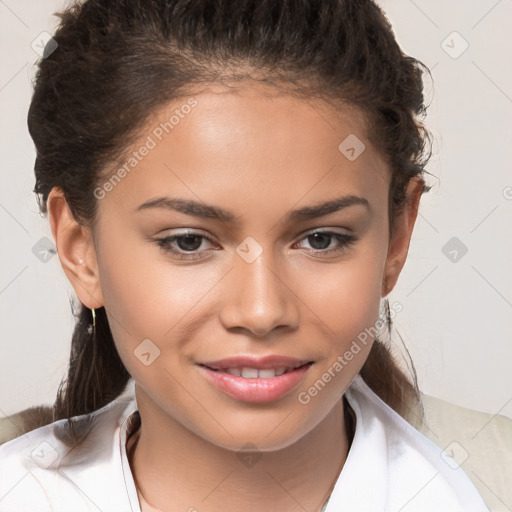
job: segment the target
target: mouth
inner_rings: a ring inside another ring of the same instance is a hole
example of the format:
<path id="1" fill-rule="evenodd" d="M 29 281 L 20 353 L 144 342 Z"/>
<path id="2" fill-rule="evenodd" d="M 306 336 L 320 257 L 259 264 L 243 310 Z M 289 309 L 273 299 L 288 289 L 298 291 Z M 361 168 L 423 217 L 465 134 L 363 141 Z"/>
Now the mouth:
<path id="1" fill-rule="evenodd" d="M 247 379 L 268 379 L 278 377 L 304 367 L 312 365 L 312 361 L 305 363 L 292 366 L 284 366 L 272 368 L 237 367 L 227 367 L 221 368 L 200 364 L 202 366 L 210 370 L 231 375 L 237 377 L 241 377 Z"/>
<path id="2" fill-rule="evenodd" d="M 302 361 L 295 359 L 290 363 L 291 359 L 286 360 L 274 358 L 274 360 L 260 360 L 259 364 L 252 362 L 252 366 L 239 365 L 239 360 L 229 362 L 225 360 L 214 364 L 210 363 L 202 363 L 197 365 L 203 377 L 220 392 L 240 402 L 255 403 L 272 402 L 284 397 L 301 384 L 309 373 L 309 369 L 315 361 Z"/>

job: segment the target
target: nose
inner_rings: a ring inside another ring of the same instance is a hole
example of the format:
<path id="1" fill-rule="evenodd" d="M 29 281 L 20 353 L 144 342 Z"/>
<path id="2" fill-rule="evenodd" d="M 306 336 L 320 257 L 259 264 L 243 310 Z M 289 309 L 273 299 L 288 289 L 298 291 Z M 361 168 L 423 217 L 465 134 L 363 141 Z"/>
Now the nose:
<path id="1" fill-rule="evenodd" d="M 241 329 L 248 331 L 255 336 L 262 337 L 278 327 L 294 330 L 298 327 L 299 315 L 298 300 L 290 283 L 285 282 L 283 272 L 277 269 L 272 259 L 270 250 L 264 250 L 251 264 L 236 255 L 234 266 L 226 278 L 224 299 L 221 306 L 220 319 L 225 328 L 230 330 Z"/>

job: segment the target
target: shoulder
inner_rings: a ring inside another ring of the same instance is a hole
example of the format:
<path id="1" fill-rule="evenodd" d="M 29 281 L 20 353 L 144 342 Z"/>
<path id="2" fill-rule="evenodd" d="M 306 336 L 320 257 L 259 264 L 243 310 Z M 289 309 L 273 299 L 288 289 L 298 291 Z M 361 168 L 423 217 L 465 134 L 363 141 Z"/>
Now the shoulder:
<path id="1" fill-rule="evenodd" d="M 460 406 L 432 396 L 424 395 L 422 400 L 425 412 L 425 421 L 419 426 L 419 430 L 453 457 L 455 465 L 459 464 L 472 481 L 491 510 L 498 510 L 504 507 L 512 508 L 512 435 L 512 420 L 502 415 L 485 413 Z"/>
<path id="2" fill-rule="evenodd" d="M 387 510 L 398 510 L 415 512 L 437 510 L 474 512 L 487 511 L 488 509 L 472 482 L 452 457 L 411 425 L 386 404 L 368 387 L 368 386 L 359 375 L 347 391 L 347 397 L 357 416 L 356 434 L 364 435 L 375 442 L 374 448 L 381 454 L 382 469 L 387 476 L 387 488 L 386 492 Z"/>
<path id="3" fill-rule="evenodd" d="M 73 421 L 75 436 L 71 436 L 66 419 L 60 420 L 38 428 L 0 445 L 0 509 L 4 512 L 60 510 L 97 510 L 98 505 L 102 509 L 101 504 L 106 495 L 106 485 L 120 484 L 123 488 L 119 452 L 116 442 L 120 425 L 125 418 L 136 409 L 136 403 L 128 397 L 123 396 L 111 402 L 102 408 L 88 415 L 74 416 Z M 107 471 L 108 481 L 104 478 Z"/>

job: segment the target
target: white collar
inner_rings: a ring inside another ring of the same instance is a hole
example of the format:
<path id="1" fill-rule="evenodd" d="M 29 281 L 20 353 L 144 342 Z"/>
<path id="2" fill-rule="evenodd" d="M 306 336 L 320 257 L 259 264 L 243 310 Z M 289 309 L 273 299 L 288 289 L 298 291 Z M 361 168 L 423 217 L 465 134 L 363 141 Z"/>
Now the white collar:
<path id="1" fill-rule="evenodd" d="M 420 512 L 445 511 L 483 512 L 488 510 L 472 483 L 461 469 L 454 470 L 441 457 L 442 450 L 414 428 L 386 404 L 370 389 L 361 376 L 357 375 L 345 393 L 346 397 L 356 416 L 355 434 L 348 455 L 328 502 L 325 512 L 337 512 L 344 509 L 353 512 Z M 119 441 L 123 469 L 128 497 L 133 512 L 140 512 L 137 493 L 126 454 L 127 426 L 131 418 L 126 416 L 121 427 Z"/>

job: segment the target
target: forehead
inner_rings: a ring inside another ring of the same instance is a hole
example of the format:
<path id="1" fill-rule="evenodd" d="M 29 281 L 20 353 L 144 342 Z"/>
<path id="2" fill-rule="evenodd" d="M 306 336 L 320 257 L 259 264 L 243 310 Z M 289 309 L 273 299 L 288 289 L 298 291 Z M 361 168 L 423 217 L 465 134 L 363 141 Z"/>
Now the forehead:
<path id="1" fill-rule="evenodd" d="M 141 129 L 139 137 L 122 158 L 104 174 L 106 181 L 124 166 L 123 178 L 110 188 L 103 206 L 113 202 L 131 210 L 144 201 L 165 194 L 218 204 L 230 204 L 239 213 L 251 206 L 262 205 L 270 212 L 270 205 L 278 202 L 285 207 L 300 203 L 311 204 L 327 196 L 338 197 L 341 193 L 371 195 L 387 189 L 389 182 L 388 169 L 382 157 L 366 138 L 366 118 L 358 109 L 349 106 L 338 108 L 319 99 L 299 97 L 268 85 L 253 83 L 247 85 L 232 87 L 214 85 L 190 95 L 182 97 L 157 109 Z"/>

